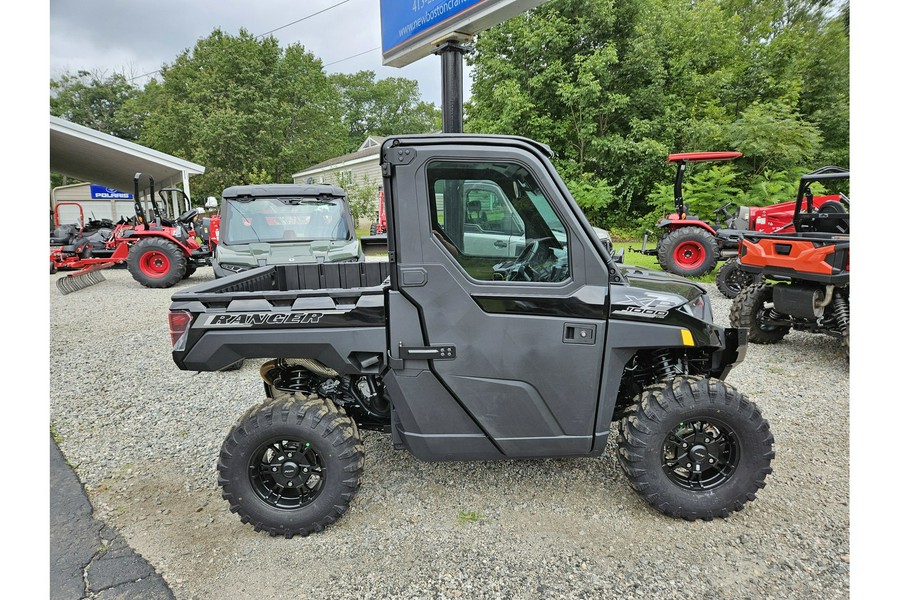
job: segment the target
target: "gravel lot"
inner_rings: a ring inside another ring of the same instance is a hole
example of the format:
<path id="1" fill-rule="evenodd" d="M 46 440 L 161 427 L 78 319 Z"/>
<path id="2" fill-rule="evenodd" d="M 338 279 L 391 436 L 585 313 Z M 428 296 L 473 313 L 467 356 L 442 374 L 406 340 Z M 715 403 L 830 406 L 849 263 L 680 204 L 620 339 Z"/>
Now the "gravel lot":
<path id="1" fill-rule="evenodd" d="M 50 276 L 50 417 L 61 448 L 87 488 L 99 518 L 106 520 L 165 578 L 179 599 L 282 598 L 619 598 L 812 599 L 849 597 L 849 368 L 838 342 L 825 336 L 792 332 L 777 346 L 751 346 L 746 359 L 727 379 L 757 403 L 776 437 L 774 471 L 757 500 L 727 519 L 693 523 L 671 520 L 648 507 L 629 487 L 613 456 L 614 439 L 600 459 L 428 464 L 392 447 L 388 435 L 362 432 L 367 455 L 364 483 L 346 515 L 322 534 L 288 540 L 257 533 L 229 512 L 216 483 L 216 455 L 228 429 L 247 408 L 263 399 L 257 369 L 263 360 L 248 361 L 240 371 L 198 374 L 179 371 L 171 360 L 166 314 L 172 291 L 214 278 L 207 266 L 173 290 L 143 289 L 125 269 L 106 269 L 106 282 L 63 297 Z M 716 321 L 726 325 L 730 301 L 709 285 Z"/>

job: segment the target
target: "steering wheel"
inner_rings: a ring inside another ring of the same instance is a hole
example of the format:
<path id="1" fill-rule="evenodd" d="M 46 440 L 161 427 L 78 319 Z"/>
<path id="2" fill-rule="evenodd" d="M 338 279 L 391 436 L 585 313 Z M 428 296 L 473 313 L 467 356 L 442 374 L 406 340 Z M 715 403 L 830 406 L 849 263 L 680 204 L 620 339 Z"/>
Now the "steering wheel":
<path id="1" fill-rule="evenodd" d="M 182 223 L 189 223 L 193 221 L 195 217 L 199 214 L 199 211 L 195 208 L 184 212 L 177 218 L 177 222 Z"/>
<path id="2" fill-rule="evenodd" d="M 537 238 L 528 241 L 524 249 L 509 268 L 506 278 L 507 281 L 535 281 L 537 274 L 531 265 L 554 255 L 550 245 L 551 238 Z"/>

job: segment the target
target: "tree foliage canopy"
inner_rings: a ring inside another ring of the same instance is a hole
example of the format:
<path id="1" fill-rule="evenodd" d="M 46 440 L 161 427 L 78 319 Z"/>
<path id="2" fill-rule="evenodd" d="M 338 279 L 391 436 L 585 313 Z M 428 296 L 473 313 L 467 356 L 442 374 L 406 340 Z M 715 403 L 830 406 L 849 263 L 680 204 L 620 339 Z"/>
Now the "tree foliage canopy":
<path id="1" fill-rule="evenodd" d="M 441 111 L 432 104 L 421 100 L 417 81 L 395 77 L 376 80 L 374 71 L 360 71 L 353 74 L 333 74 L 329 78 L 340 94 L 343 114 L 342 121 L 348 132 L 348 140 L 344 148 L 345 152 L 355 152 L 369 135 L 384 136 L 395 134 L 432 132 L 441 130 Z"/>
<path id="2" fill-rule="evenodd" d="M 322 69 L 321 61 L 298 44 L 281 49 L 273 37 L 257 39 L 244 30 L 234 37 L 216 29 L 211 35 L 198 41 L 192 50 L 183 52 L 173 64 L 162 67 L 162 82 L 152 81 L 134 106 L 145 113 L 145 125 L 140 139 L 143 144 L 207 166 L 206 174 L 198 177 L 197 189 L 204 194 L 218 194 L 225 186 L 251 183 L 262 172 L 277 181 L 288 181 L 299 166 L 315 163 L 340 153 L 343 136 L 340 120 L 339 96 Z"/>
<path id="3" fill-rule="evenodd" d="M 51 80 L 51 113 L 83 125 L 124 138 L 205 166 L 206 174 L 191 179 L 194 196 L 219 195 L 224 187 L 242 184 L 291 181 L 292 174 L 311 165 L 356 149 L 367 135 L 433 132 L 439 111 L 431 104 L 422 102 L 417 82 L 399 77 L 376 81 L 371 70 L 351 75 L 326 75 L 321 60 L 298 44 L 282 49 L 273 37 L 255 37 L 244 29 L 234 36 L 217 29 L 161 69 L 160 76 L 139 89 L 121 75 L 109 77 L 83 72 Z"/>
<path id="4" fill-rule="evenodd" d="M 733 176 L 722 170 L 696 186 L 729 201 L 734 190 L 746 190 L 747 202 L 759 202 L 760 181 L 832 164 L 847 165 L 849 154 L 849 38 L 846 26 L 849 8 L 837 12 L 831 2 L 819 0 L 555 0 L 479 34 L 468 60 L 473 70 L 472 98 L 467 105 L 466 131 L 524 135 L 546 143 L 557 152 L 557 164 L 576 193 L 588 182 L 602 181 L 612 187 L 612 197 L 600 225 L 630 228 L 656 210 L 657 186 L 673 177 L 664 160 L 669 153 L 708 150 L 739 150 L 745 156 L 735 163 Z M 574 194 L 584 206 L 596 206 L 596 201 Z M 708 190 L 718 180 L 723 188 Z"/>
<path id="5" fill-rule="evenodd" d="M 694 165 L 685 184 L 685 196 L 699 216 L 730 200 L 759 205 L 787 200 L 801 174 L 826 165 L 849 166 L 849 4 L 844 0 L 552 0 L 479 34 L 467 59 L 473 72 L 472 95 L 466 106 L 466 132 L 523 135 L 548 144 L 556 153 L 556 166 L 592 222 L 605 227 L 635 231 L 671 209 L 672 167 L 664 161 L 669 152 L 739 150 L 744 156 L 729 165 Z M 290 181 L 292 174 L 320 161 L 357 149 L 366 136 L 439 131 L 440 110 L 421 99 L 416 81 L 393 77 L 376 81 L 374 71 L 326 75 L 320 60 L 298 44 L 282 49 L 273 37 L 255 37 L 246 31 L 231 36 L 217 29 L 180 55 L 140 90 L 121 74 L 109 76 L 81 71 L 50 81 L 51 114 L 205 165 L 208 170 L 193 183 L 195 195 L 218 195 L 226 185 Z"/>
<path id="6" fill-rule="evenodd" d="M 82 70 L 74 74 L 65 73 L 59 79 L 50 81 L 50 114 L 81 125 L 130 141 L 136 141 L 140 135 L 142 122 L 133 115 L 122 111 L 123 107 L 141 93 L 121 72 L 110 75 L 97 71 L 91 72 Z"/>

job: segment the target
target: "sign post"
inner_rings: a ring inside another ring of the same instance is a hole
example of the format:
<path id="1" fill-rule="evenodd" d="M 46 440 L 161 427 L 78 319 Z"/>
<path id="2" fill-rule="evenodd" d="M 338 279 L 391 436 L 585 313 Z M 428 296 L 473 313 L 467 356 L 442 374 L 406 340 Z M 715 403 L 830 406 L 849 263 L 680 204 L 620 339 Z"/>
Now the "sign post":
<path id="1" fill-rule="evenodd" d="M 448 40 L 439 46 L 437 52 L 441 57 L 442 87 L 442 128 L 444 133 L 462 133 L 463 127 L 463 55 L 470 49 L 454 40 Z"/>
<path id="2" fill-rule="evenodd" d="M 382 55 L 384 65 L 402 67 L 431 54 L 441 55 L 442 81 L 442 105 L 443 127 L 445 133 L 462 133 L 462 74 L 463 56 L 468 50 L 464 43 L 471 40 L 476 33 L 537 6 L 547 0 L 381 0 Z"/>

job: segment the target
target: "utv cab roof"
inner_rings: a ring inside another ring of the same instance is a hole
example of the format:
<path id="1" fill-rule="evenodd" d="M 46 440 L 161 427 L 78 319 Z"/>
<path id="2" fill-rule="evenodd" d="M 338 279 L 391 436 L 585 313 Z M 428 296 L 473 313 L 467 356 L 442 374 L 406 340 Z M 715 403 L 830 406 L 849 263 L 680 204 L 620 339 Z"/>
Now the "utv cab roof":
<path id="1" fill-rule="evenodd" d="M 231 186 L 223 190 L 222 195 L 223 200 L 230 198 L 247 197 L 318 197 L 322 196 L 345 197 L 347 193 L 339 186 L 324 184 L 257 184 L 250 185 Z"/>

